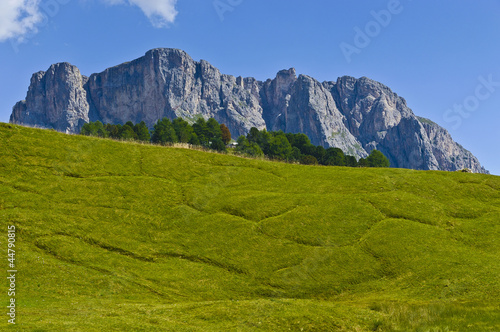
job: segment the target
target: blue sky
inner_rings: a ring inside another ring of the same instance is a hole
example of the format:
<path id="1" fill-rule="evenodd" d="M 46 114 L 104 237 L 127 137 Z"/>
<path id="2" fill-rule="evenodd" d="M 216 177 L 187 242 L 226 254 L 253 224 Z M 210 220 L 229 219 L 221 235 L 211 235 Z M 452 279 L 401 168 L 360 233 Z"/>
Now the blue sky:
<path id="1" fill-rule="evenodd" d="M 381 82 L 406 99 L 415 114 L 429 118 L 449 130 L 455 140 L 474 153 L 485 167 L 495 174 L 500 174 L 500 129 L 500 0 L 463 1 L 359 0 L 278 1 L 248 0 L 13 0 L 0 3 L 0 122 L 8 122 L 12 107 L 16 101 L 24 99 L 32 73 L 46 69 L 53 63 L 65 61 L 78 66 L 83 74 L 87 75 L 141 56 L 150 48 L 167 47 L 183 49 L 196 60 L 205 59 L 227 74 L 256 77 L 261 80 L 274 77 L 279 70 L 295 67 L 298 73 L 309 75 L 321 81 L 334 80 L 343 75 L 358 77 L 365 76 Z"/>

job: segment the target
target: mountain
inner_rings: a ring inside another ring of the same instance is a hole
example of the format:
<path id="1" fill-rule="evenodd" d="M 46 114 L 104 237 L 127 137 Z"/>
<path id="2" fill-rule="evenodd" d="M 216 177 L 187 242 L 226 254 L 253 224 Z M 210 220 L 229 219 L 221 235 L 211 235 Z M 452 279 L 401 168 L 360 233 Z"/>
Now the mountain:
<path id="1" fill-rule="evenodd" d="M 4 234 L 3 248 L 7 252 L 7 227 L 15 225 L 16 310 L 16 330 L 7 328 L 7 319 L 0 323 L 0 330 L 9 331 L 274 331 L 500 331 L 500 177 L 490 175 L 380 168 L 319 167 L 265 161 L 185 149 L 115 141 L 0 123 L 0 217 Z M 4 303 L 9 301 L 5 290 Z"/>
<path id="2" fill-rule="evenodd" d="M 213 117 L 218 121 L 227 125 L 234 137 L 246 134 L 251 127 L 297 133 L 301 132 L 309 136 L 313 144 L 328 147 L 340 147 L 345 153 L 365 158 L 374 148 L 382 151 L 389 159 L 393 167 L 427 170 L 445 170 L 452 171 L 468 168 L 477 173 L 488 173 L 472 154 L 454 141 L 446 130 L 427 120 L 417 117 L 407 105 L 405 100 L 382 84 L 364 77 L 357 79 L 346 76 L 340 78 L 335 82 L 320 82 L 306 75 L 296 75 L 295 69 L 279 71 L 275 78 L 263 82 L 250 77 L 245 78 L 222 74 L 219 70 L 203 59 L 197 63 L 185 51 L 174 49 L 152 49 L 141 58 L 105 70 L 87 77 L 81 74 L 78 68 L 68 63 L 53 64 L 46 72 L 38 72 L 33 75 L 26 99 L 15 104 L 10 120 L 11 123 L 50 128 L 69 133 L 77 133 L 84 123 L 97 120 L 107 123 L 144 122 L 151 127 L 159 119 L 166 116 L 172 119 L 178 117 L 193 120 L 200 115 L 206 118 Z"/>

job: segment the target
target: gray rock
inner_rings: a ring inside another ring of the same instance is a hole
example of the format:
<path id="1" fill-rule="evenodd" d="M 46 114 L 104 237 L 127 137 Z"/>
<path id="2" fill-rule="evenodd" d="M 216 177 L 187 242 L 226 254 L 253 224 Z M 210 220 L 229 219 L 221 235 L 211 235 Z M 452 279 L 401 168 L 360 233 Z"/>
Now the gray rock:
<path id="1" fill-rule="evenodd" d="M 198 116 L 213 117 L 218 121 L 227 125 L 234 137 L 247 134 L 251 127 L 297 133 L 304 133 L 309 136 L 313 144 L 328 147 L 339 147 L 346 153 L 360 158 L 365 157 L 375 148 L 381 151 L 390 159 L 392 167 L 399 167 L 428 170 L 454 170 L 468 168 L 476 172 L 487 172 L 472 154 L 453 141 L 448 132 L 430 121 L 415 116 L 404 100 L 382 84 L 366 78 L 341 77 L 335 82 L 319 82 L 313 78 L 303 75 L 297 76 L 294 68 L 280 71 L 275 78 L 262 82 L 252 78 L 244 78 L 221 74 L 219 70 L 203 59 L 197 63 L 185 51 L 174 49 L 152 49 L 141 58 L 105 70 L 88 78 L 82 75 L 76 67 L 66 63 L 52 65 L 47 72 L 40 72 L 33 75 L 26 100 L 18 102 L 13 109 L 10 122 L 18 124 L 50 128 L 69 133 L 77 133 L 85 122 L 98 120 L 105 123 L 145 122 L 150 128 L 158 119 L 182 117 L 189 121 L 195 121 Z"/>
<path id="2" fill-rule="evenodd" d="M 422 124 L 432 145 L 434 155 L 441 168 L 451 171 L 458 171 L 466 169 L 474 173 L 489 173 L 485 168 L 481 166 L 477 158 L 470 152 L 454 141 L 448 131 L 430 120 L 422 117 L 417 117 Z"/>
<path id="3" fill-rule="evenodd" d="M 68 63 L 61 63 L 50 66 L 47 72 L 39 72 L 34 74 L 31 79 L 31 83 L 27 95 L 26 100 L 18 102 L 14 107 L 9 121 L 13 123 L 46 128 L 53 128 L 68 133 L 73 133 L 78 132 L 82 125 L 89 121 L 89 106 L 87 102 L 87 91 L 83 88 L 87 81 L 86 77 L 81 75 L 77 67 L 73 66 Z"/>

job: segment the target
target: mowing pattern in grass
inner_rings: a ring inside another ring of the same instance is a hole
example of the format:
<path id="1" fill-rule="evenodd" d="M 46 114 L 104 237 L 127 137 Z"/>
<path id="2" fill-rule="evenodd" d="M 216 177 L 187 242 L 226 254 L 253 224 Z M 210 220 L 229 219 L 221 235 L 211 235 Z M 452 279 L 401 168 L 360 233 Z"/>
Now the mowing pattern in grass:
<path id="1" fill-rule="evenodd" d="M 122 331 L 268 331 L 500 331 L 500 178 L 486 175 L 389 169 L 366 169 L 305 166 L 246 159 L 191 150 L 160 147 L 77 136 L 4 124 L 0 124 L 0 218 L 6 237 L 8 224 L 17 227 L 18 293 L 18 329 L 45 331 Z"/>

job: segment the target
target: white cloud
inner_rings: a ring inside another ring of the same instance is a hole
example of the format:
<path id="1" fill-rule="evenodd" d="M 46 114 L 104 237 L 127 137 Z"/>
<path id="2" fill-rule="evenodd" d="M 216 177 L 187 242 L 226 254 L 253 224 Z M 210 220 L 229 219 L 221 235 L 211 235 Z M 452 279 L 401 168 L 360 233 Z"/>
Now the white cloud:
<path id="1" fill-rule="evenodd" d="M 39 4 L 40 0 L 0 0 L 0 42 L 13 38 L 21 41 L 26 34 L 37 31 L 36 25 L 44 19 L 39 8 Z"/>
<path id="2" fill-rule="evenodd" d="M 60 4 L 66 3 L 70 0 L 52 0 L 48 1 L 40 0 L 0 0 L 0 42 L 10 39 L 17 39 L 18 42 L 23 42 L 26 35 L 38 32 L 37 27 L 47 18 L 46 15 L 53 16 L 52 12 L 58 8 Z M 135 5 L 141 9 L 155 27 L 164 27 L 174 22 L 178 13 L 175 7 L 177 0 L 101 0 L 110 5 L 126 4 Z"/>
<path id="3" fill-rule="evenodd" d="M 106 2 L 113 5 L 116 4 L 122 4 L 128 2 L 129 4 L 138 6 L 150 20 L 154 27 L 166 27 L 169 23 L 173 23 L 178 13 L 175 7 L 177 0 L 103 0 Z"/>

